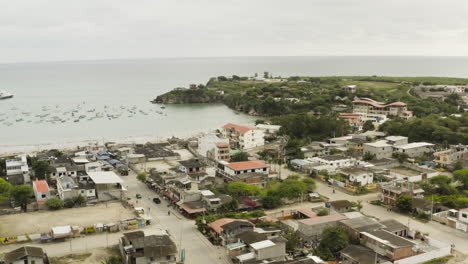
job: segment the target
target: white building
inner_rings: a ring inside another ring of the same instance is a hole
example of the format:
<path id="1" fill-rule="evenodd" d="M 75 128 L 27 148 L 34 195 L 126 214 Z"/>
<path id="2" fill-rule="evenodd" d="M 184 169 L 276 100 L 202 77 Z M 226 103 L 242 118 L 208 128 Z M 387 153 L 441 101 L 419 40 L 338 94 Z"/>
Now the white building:
<path id="1" fill-rule="evenodd" d="M 61 200 L 77 198 L 80 194 L 84 198 L 88 200 L 95 199 L 96 197 L 96 193 L 94 184 L 90 182 L 78 181 L 79 180 L 68 176 L 63 176 L 57 179 L 57 192 Z"/>
<path id="2" fill-rule="evenodd" d="M 102 171 L 103 164 L 100 162 L 89 162 L 91 163 L 87 163 L 83 166 L 85 166 L 85 171 L 88 172 L 97 172 Z"/>
<path id="3" fill-rule="evenodd" d="M 363 146 L 363 153 L 367 153 L 368 152 L 371 154 L 375 155 L 375 158 L 378 159 L 387 158 L 391 158 L 393 151 L 393 146 L 387 143 L 388 142 L 384 140 L 380 140 L 375 142 L 369 143 L 364 143 Z"/>
<path id="4" fill-rule="evenodd" d="M 423 142 L 414 142 L 416 143 L 411 143 L 403 145 L 395 146 L 393 150 L 397 153 L 402 153 L 407 154 L 410 158 L 417 157 L 424 155 L 426 153 L 431 153 L 435 150 L 433 150 L 434 144 Z"/>
<path id="5" fill-rule="evenodd" d="M 329 155 L 331 156 L 314 157 L 309 159 L 311 162 L 317 164 L 311 168 L 315 171 L 326 170 L 329 172 L 335 172 L 340 169 L 343 168 L 351 167 L 357 165 L 368 166 L 369 164 L 365 162 L 359 161 L 354 158 L 341 155 Z"/>
<path id="6" fill-rule="evenodd" d="M 363 168 L 344 168 L 340 170 L 339 171 L 339 172 L 347 177 L 347 183 L 352 184 L 356 183 L 360 185 L 361 186 L 365 186 L 373 183 L 373 173 L 367 169 Z"/>
<path id="7" fill-rule="evenodd" d="M 33 189 L 36 200 L 38 205 L 40 206 L 45 204 L 46 202 L 50 197 L 50 192 L 49 187 L 46 180 L 35 180 L 33 183 Z"/>
<path id="8" fill-rule="evenodd" d="M 205 157 L 212 157 L 217 160 L 218 155 L 214 154 L 217 153 L 217 144 L 220 143 L 227 143 L 229 146 L 229 139 L 225 138 L 220 138 L 214 134 L 209 134 L 201 136 L 198 140 L 198 153 Z"/>
<path id="9" fill-rule="evenodd" d="M 282 126 L 277 125 L 259 124 L 258 123 L 255 127 L 263 131 L 264 131 L 265 136 L 270 137 L 276 135 L 279 131 L 281 127 Z"/>
<path id="10" fill-rule="evenodd" d="M 242 162 L 232 162 L 234 163 L 221 162 L 217 169 L 218 173 L 224 176 L 231 178 L 235 177 L 234 176 L 246 173 L 256 173 L 269 174 L 269 170 L 270 166 L 260 161 L 246 161 Z"/>
<path id="11" fill-rule="evenodd" d="M 118 200 L 126 200 L 126 195 L 127 189 L 123 185 L 123 180 L 117 175 L 111 171 L 102 171 L 100 172 L 89 172 L 88 174 L 91 180 L 95 184 L 96 196 L 99 201 L 105 201 L 117 199 Z"/>
<path id="12" fill-rule="evenodd" d="M 233 124 L 228 124 L 223 126 L 221 130 L 222 135 L 230 141 L 231 148 L 238 149 L 242 149 L 240 150 L 263 146 L 265 143 L 264 138 L 265 134 L 263 130 L 253 127 L 244 126 Z"/>
<path id="13" fill-rule="evenodd" d="M 30 183 L 30 179 L 29 168 L 27 162 L 27 157 L 26 155 L 22 155 L 17 158 L 18 159 L 6 160 L 6 163 L 5 161 L 7 177 L 9 179 L 10 177 L 15 178 L 17 178 L 12 181 L 18 184 L 23 184 Z"/>
<path id="14" fill-rule="evenodd" d="M 47 255 L 42 248 L 38 247 L 28 246 L 24 246 L 12 251 L 8 252 L 4 255 L 3 260 L 5 264 L 29 264 L 27 263 L 36 264 L 48 264 L 49 260 Z"/>
<path id="15" fill-rule="evenodd" d="M 388 141 L 386 142 L 391 145 L 396 146 L 408 144 L 408 137 L 400 136 L 388 136 L 384 139 Z"/>

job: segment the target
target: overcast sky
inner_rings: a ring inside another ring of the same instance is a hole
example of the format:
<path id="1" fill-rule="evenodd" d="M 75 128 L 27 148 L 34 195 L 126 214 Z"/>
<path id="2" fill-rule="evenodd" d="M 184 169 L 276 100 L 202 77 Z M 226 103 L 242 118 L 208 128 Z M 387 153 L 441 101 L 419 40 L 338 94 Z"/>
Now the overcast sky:
<path id="1" fill-rule="evenodd" d="M 267 0 L 81 0 L 75 1 L 53 0 L 4 0 L 0 9 L 0 62 L 72 60 L 127 58 L 176 57 L 244 56 L 356 55 L 431 55 L 468 56 L 468 0 Z"/>

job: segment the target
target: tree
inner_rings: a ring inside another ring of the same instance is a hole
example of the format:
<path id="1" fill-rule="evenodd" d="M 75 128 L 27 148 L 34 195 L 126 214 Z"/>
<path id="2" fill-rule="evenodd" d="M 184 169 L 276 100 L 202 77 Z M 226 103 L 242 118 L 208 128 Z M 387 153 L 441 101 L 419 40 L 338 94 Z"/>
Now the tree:
<path id="1" fill-rule="evenodd" d="M 262 197 L 262 202 L 263 208 L 267 209 L 271 209 L 276 208 L 282 205 L 281 197 L 279 195 L 275 194 L 272 193 L 267 196 L 263 198 Z"/>
<path id="2" fill-rule="evenodd" d="M 454 163 L 453 168 L 454 171 L 461 170 L 463 169 L 463 163 L 462 161 L 458 161 Z"/>
<path id="3" fill-rule="evenodd" d="M 46 201 L 46 205 L 53 210 L 57 210 L 60 209 L 64 207 L 64 201 L 57 197 L 53 197 L 51 198 L 50 198 Z"/>
<path id="4" fill-rule="evenodd" d="M 325 208 L 321 209 L 317 214 L 319 216 L 324 216 L 329 215 L 329 209 Z"/>
<path id="5" fill-rule="evenodd" d="M 226 189 L 228 193 L 234 196 L 245 196 L 256 195 L 260 192 L 257 186 L 251 185 L 241 182 L 232 182 L 227 185 Z"/>
<path id="6" fill-rule="evenodd" d="M 453 172 L 454 179 L 460 182 L 463 186 L 462 188 L 465 190 L 468 190 L 468 170 L 458 170 Z"/>
<path id="7" fill-rule="evenodd" d="M 12 187 L 11 184 L 2 178 L 0 178 L 0 200 L 2 200 L 6 199 L 9 195 Z"/>
<path id="8" fill-rule="evenodd" d="M 308 185 L 305 183 L 301 181 L 292 179 L 286 179 L 278 188 L 278 193 L 283 197 L 289 198 L 290 199 L 297 198 L 301 197 L 307 193 Z"/>
<path id="9" fill-rule="evenodd" d="M 413 198 L 410 196 L 402 195 L 397 199 L 395 204 L 398 209 L 403 212 L 411 212 L 413 208 Z"/>
<path id="10" fill-rule="evenodd" d="M 304 182 L 307 186 L 307 188 L 309 192 L 311 192 L 315 190 L 316 188 L 316 183 L 314 179 L 310 178 L 305 178 L 301 181 Z"/>
<path id="11" fill-rule="evenodd" d="M 75 205 L 80 206 L 86 205 L 86 201 L 85 196 L 84 198 L 81 194 L 79 195 L 78 196 L 74 198 L 74 201 Z"/>
<path id="12" fill-rule="evenodd" d="M 403 163 L 410 157 L 405 153 L 400 153 L 396 152 L 392 154 L 392 157 L 398 160 L 399 163 Z"/>
<path id="13" fill-rule="evenodd" d="M 335 260 L 339 254 L 340 251 L 349 245 L 349 236 L 347 232 L 343 228 L 339 227 L 326 227 L 322 233 L 322 238 L 318 247 L 317 248 L 316 252 L 322 259 L 327 260 Z"/>
<path id="14" fill-rule="evenodd" d="M 365 152 L 363 156 L 363 160 L 365 161 L 369 161 L 374 159 L 376 155 L 369 152 Z"/>
<path id="15" fill-rule="evenodd" d="M 244 152 L 239 152 L 235 154 L 231 157 L 230 162 L 237 162 L 248 161 L 248 153 Z"/>
<path id="16" fill-rule="evenodd" d="M 363 132 L 370 131 L 375 129 L 373 122 L 371 120 L 367 120 L 363 125 Z"/>
<path id="17" fill-rule="evenodd" d="M 37 158 L 34 158 L 30 161 L 32 161 L 32 168 L 34 172 L 34 176 L 39 179 L 46 179 L 50 177 L 50 174 L 52 171 L 50 164 L 45 160 L 37 160 Z"/>
<path id="18" fill-rule="evenodd" d="M 363 200 L 357 200 L 357 201 L 353 203 L 353 206 L 357 208 L 357 209 L 359 213 L 362 208 L 363 208 L 362 201 Z"/>
<path id="19" fill-rule="evenodd" d="M 145 172 L 141 172 L 137 174 L 137 180 L 139 180 L 139 181 L 144 183 L 146 182 L 146 178 L 147 176 Z"/>
<path id="20" fill-rule="evenodd" d="M 12 187 L 10 193 L 10 197 L 14 202 L 15 206 L 20 206 L 24 209 L 26 209 L 26 206 L 28 202 L 32 199 L 33 191 L 32 187 L 27 185 L 17 185 Z"/>
<path id="21" fill-rule="evenodd" d="M 70 198 L 66 198 L 63 202 L 64 202 L 64 207 L 69 208 L 71 208 L 75 206 L 75 202 L 74 199 Z"/>
<path id="22" fill-rule="evenodd" d="M 298 232 L 299 231 L 295 231 L 288 229 L 288 230 L 284 235 L 283 237 L 287 240 L 286 245 L 286 251 L 291 252 L 295 250 L 300 244 L 300 236 Z"/>

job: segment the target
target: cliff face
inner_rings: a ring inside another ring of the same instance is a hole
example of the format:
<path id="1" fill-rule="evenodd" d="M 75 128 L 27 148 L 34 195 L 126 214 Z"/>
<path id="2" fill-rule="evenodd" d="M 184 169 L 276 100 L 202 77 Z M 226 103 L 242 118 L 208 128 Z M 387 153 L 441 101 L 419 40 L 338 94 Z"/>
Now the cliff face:
<path id="1" fill-rule="evenodd" d="M 218 103 L 222 102 L 223 96 L 213 91 L 208 90 L 204 89 L 188 89 L 186 90 L 174 90 L 164 94 L 158 96 L 152 101 L 153 103 L 170 104 L 181 104 L 202 103 Z"/>

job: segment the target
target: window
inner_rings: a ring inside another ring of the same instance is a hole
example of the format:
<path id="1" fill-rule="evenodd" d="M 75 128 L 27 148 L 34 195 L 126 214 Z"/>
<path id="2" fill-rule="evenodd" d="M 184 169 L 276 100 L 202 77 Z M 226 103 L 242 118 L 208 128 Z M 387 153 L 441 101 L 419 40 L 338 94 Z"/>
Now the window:
<path id="1" fill-rule="evenodd" d="M 46 194 L 42 194 L 41 196 L 42 198 L 46 198 Z"/>
<path id="2" fill-rule="evenodd" d="M 464 218 L 468 218 L 468 215 L 463 213 L 462 216 Z"/>

